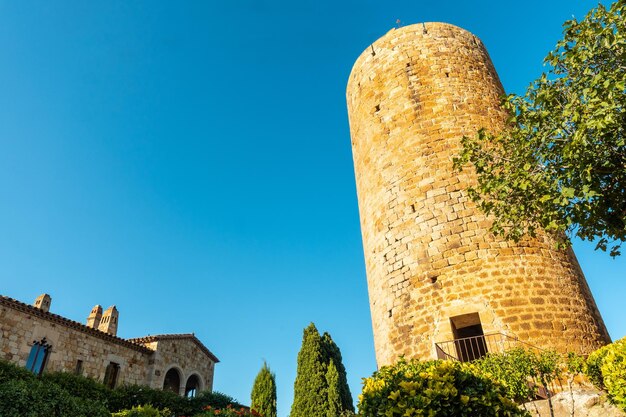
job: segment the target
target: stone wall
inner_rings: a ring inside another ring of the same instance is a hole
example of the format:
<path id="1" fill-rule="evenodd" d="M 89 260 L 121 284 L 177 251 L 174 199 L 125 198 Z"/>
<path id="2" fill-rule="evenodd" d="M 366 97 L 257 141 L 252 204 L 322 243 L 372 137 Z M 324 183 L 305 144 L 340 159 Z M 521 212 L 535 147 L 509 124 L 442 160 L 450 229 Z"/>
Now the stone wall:
<path id="1" fill-rule="evenodd" d="M 107 365 L 112 362 L 120 365 L 117 384 L 144 384 L 147 378 L 147 368 L 149 357 L 152 353 L 149 349 L 106 334 L 60 317 L 15 301 L 8 301 L 3 298 L 0 304 L 0 358 L 25 367 L 33 342 L 45 338 L 52 347 L 45 368 L 46 372 L 62 371 L 67 372 L 75 372 L 78 360 L 82 361 L 81 374 L 103 382 Z"/>
<path id="2" fill-rule="evenodd" d="M 180 378 L 180 384 L 175 391 L 185 395 L 185 385 L 189 378 L 195 375 L 197 380 L 193 386 L 197 391 L 212 390 L 215 364 L 220 361 L 192 334 L 170 334 L 149 336 L 133 339 L 123 339 L 108 333 L 4 296 L 0 296 L 0 358 L 14 363 L 20 366 L 26 366 L 29 354 L 34 343 L 44 340 L 52 347 L 43 371 L 48 372 L 74 372 L 103 382 L 107 366 L 112 362 L 120 366 L 115 385 L 139 384 L 163 390 L 165 376 L 169 370 L 174 369 Z M 92 312 L 97 312 L 99 305 Z M 89 322 L 93 324 L 90 314 Z M 81 364 L 77 370 L 79 360 Z"/>
<path id="3" fill-rule="evenodd" d="M 474 134 L 481 127 L 495 132 L 503 126 L 505 116 L 498 106 L 504 91 L 483 43 L 469 32 L 448 24 L 427 23 L 392 30 L 365 50 L 354 65 L 347 88 L 347 99 L 376 354 L 379 366 L 391 363 L 401 355 L 429 359 L 435 356 L 435 343 L 455 338 L 450 318 L 477 312 L 484 333 L 503 332 L 540 347 L 587 353 L 611 341 L 573 252 L 557 250 L 547 236 L 515 244 L 495 237 L 488 231 L 490 223 L 467 197 L 466 188 L 476 180 L 467 170 L 460 174 L 453 172 L 452 161 L 460 146 L 460 137 Z"/>
<path id="4" fill-rule="evenodd" d="M 152 374 L 150 385 L 155 388 L 162 388 L 165 376 L 168 371 L 173 368 L 178 372 L 181 381 L 180 394 L 184 395 L 185 385 L 187 381 L 191 376 L 196 375 L 200 382 L 199 390 L 212 390 L 213 377 L 214 371 L 214 362 L 206 359 L 206 356 L 200 347 L 189 337 L 183 338 L 165 338 L 147 343 L 146 346 L 156 351 L 154 357 L 152 367 Z"/>

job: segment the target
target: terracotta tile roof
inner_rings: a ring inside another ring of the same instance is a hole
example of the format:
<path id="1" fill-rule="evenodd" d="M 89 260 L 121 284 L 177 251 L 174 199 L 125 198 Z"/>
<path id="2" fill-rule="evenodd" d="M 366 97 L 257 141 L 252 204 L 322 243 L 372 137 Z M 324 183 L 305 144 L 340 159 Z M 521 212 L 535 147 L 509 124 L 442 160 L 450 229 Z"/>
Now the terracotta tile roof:
<path id="1" fill-rule="evenodd" d="M 6 306 L 15 310 L 23 312 L 49 321 L 70 328 L 77 330 L 95 337 L 145 353 L 152 353 L 152 350 L 141 344 L 133 342 L 131 339 L 127 340 L 87 326 L 81 323 L 74 321 L 53 313 L 47 312 L 33 306 L 5 296 L 0 295 L 0 305 Z"/>
<path id="2" fill-rule="evenodd" d="M 135 343 L 142 344 L 149 343 L 162 340 L 169 340 L 190 339 L 215 363 L 219 363 L 219 359 L 192 333 L 185 334 L 170 334 L 152 335 L 136 338 L 132 338 L 127 340 Z"/>

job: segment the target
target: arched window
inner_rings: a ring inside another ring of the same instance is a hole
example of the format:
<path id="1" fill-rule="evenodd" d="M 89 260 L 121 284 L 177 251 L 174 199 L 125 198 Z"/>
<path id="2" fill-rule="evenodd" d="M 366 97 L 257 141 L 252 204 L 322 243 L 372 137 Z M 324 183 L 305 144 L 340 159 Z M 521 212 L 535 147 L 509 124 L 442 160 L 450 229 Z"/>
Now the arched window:
<path id="1" fill-rule="evenodd" d="M 185 388 L 185 397 L 191 398 L 196 396 L 200 388 L 200 381 L 197 375 L 196 376 L 195 374 L 190 376 L 187 380 Z"/>
<path id="2" fill-rule="evenodd" d="M 46 364 L 51 347 L 47 342 L 45 337 L 39 341 L 34 341 L 26 364 L 26 368 L 37 375 L 41 375 L 43 371 Z"/>
<path id="3" fill-rule="evenodd" d="M 175 368 L 171 368 L 166 374 L 164 379 L 163 390 L 168 390 L 178 394 L 180 393 L 180 375 Z"/>

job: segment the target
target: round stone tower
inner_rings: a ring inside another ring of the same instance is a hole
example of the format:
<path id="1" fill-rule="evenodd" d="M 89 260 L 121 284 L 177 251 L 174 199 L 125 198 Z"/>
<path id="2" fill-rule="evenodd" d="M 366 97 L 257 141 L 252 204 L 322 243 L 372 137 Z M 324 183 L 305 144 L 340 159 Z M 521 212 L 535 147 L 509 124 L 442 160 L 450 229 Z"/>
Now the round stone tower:
<path id="1" fill-rule="evenodd" d="M 474 135 L 481 127 L 494 132 L 503 127 L 506 116 L 498 106 L 504 91 L 486 49 L 479 39 L 465 30 L 444 23 L 425 23 L 392 30 L 365 50 L 355 64 L 348 82 L 347 99 L 377 362 L 380 366 L 394 362 L 401 355 L 426 359 L 451 356 L 465 361 L 522 341 L 538 347 L 587 353 L 609 342 L 610 338 L 572 250 L 557 250 L 547 235 L 515 244 L 493 236 L 489 231 L 490 222 L 467 197 L 466 188 L 476 180 L 468 168 L 460 175 L 453 170 L 452 159 L 459 151 L 461 137 Z"/>

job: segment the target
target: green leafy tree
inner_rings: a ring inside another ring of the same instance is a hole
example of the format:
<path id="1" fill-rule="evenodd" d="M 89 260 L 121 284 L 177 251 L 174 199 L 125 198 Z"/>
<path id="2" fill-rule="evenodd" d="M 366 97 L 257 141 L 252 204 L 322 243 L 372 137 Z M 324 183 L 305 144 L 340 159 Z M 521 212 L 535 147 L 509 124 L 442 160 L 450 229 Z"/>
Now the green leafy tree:
<path id="1" fill-rule="evenodd" d="M 251 408 L 257 412 L 263 417 L 277 417 L 277 398 L 275 376 L 270 370 L 265 362 L 256 377 L 251 394 Z"/>
<path id="2" fill-rule="evenodd" d="M 549 71 L 530 85 L 523 96 L 509 95 L 504 105 L 510 115 L 509 124 L 502 132 L 481 131 L 474 137 L 463 137 L 461 156 L 455 160 L 455 167 L 460 168 L 469 163 L 475 167 L 479 184 L 468 191 L 483 211 L 495 219 L 491 230 L 516 242 L 527 234 L 533 236 L 540 229 L 553 233 L 561 243 L 568 243 L 568 237 L 577 236 L 584 240 L 597 241 L 596 249 L 609 250 L 612 257 L 619 255 L 620 246 L 626 239 L 626 1 L 619 0 L 607 8 L 601 5 L 590 11 L 582 21 L 572 20 L 565 22 L 563 38 L 545 60 Z"/>
<path id="3" fill-rule="evenodd" d="M 294 398 L 291 410 L 290 417 L 327 417 L 328 402 L 327 391 L 325 355 L 325 351 L 321 336 L 312 322 L 304 331 L 302 345 L 298 354 L 297 365 L 297 373 L 294 385 Z"/>

